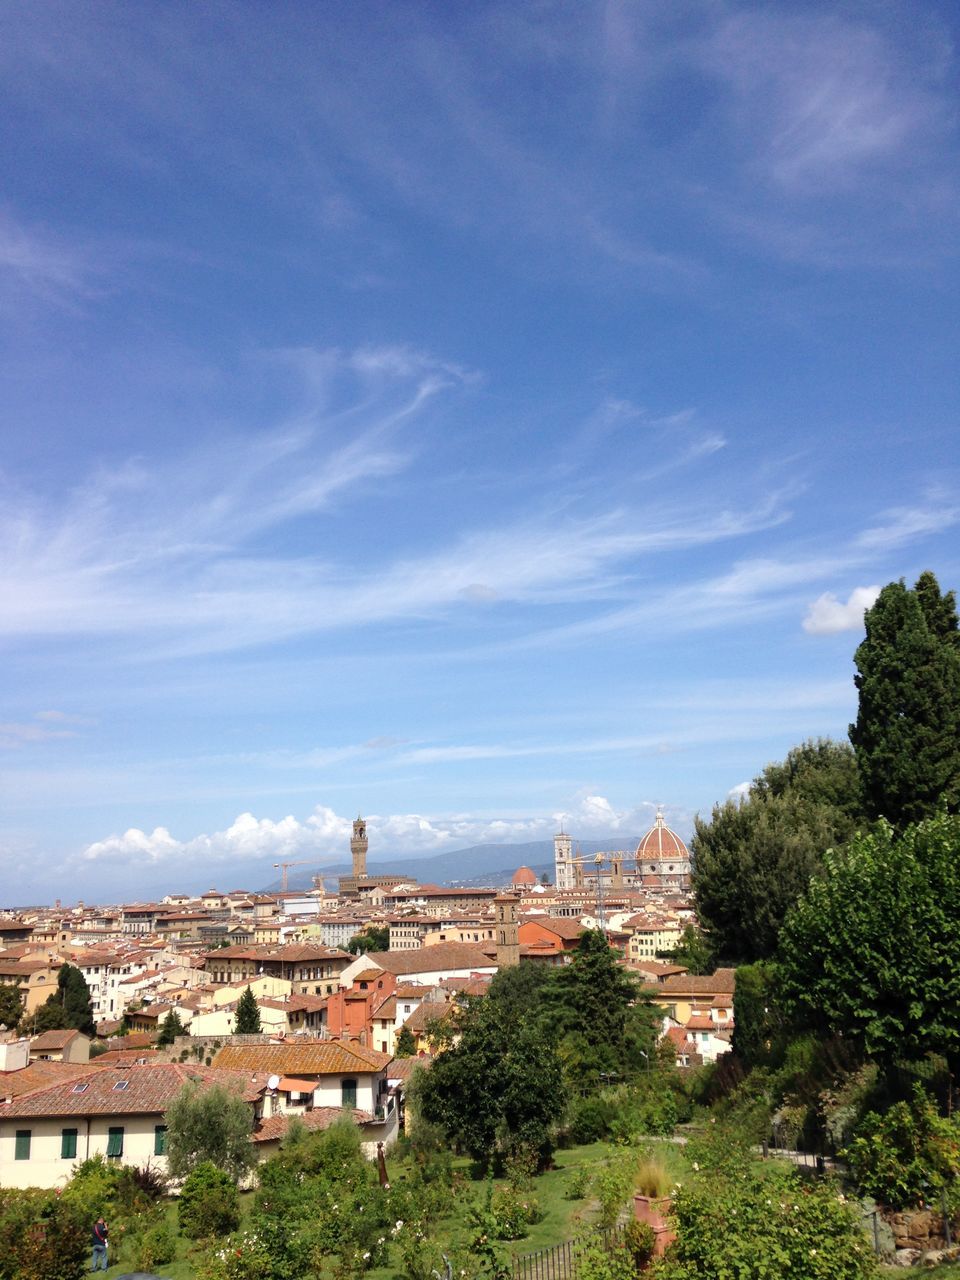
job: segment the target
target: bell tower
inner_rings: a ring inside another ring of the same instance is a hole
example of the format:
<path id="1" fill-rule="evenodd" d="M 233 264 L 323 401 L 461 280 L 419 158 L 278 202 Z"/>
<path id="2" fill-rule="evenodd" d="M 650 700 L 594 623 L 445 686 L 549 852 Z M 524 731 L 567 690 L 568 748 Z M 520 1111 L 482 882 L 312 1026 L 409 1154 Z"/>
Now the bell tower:
<path id="1" fill-rule="evenodd" d="M 353 877 L 355 881 L 366 879 L 366 859 L 368 843 L 365 820 L 359 816 L 353 823 L 353 833 L 350 843 L 352 857 Z"/>
<path id="2" fill-rule="evenodd" d="M 520 961 L 519 925 L 519 900 L 514 893 L 501 893 L 494 900 L 496 923 L 496 960 L 499 969 L 517 965 Z"/>
<path id="3" fill-rule="evenodd" d="M 554 836 L 555 860 L 555 888 L 560 889 L 568 889 L 573 887 L 572 848 L 572 837 L 562 831 Z"/>

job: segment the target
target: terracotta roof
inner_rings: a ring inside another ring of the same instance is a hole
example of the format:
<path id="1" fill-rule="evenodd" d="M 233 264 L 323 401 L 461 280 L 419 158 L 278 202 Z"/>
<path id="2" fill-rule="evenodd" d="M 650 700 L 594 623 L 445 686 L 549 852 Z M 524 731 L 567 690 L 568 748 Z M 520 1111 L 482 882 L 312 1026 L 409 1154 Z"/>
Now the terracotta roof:
<path id="1" fill-rule="evenodd" d="M 713 1030 L 714 1025 L 711 1019 L 708 1015 L 700 1014 L 694 1014 L 687 1020 L 686 1027 L 689 1030 L 695 1030 L 700 1031 L 709 1030 Z"/>
<path id="2" fill-rule="evenodd" d="M 30 1045 L 30 1052 L 54 1051 L 63 1049 L 81 1033 L 75 1029 L 67 1030 L 53 1030 L 47 1031 L 32 1039 Z"/>
<path id="3" fill-rule="evenodd" d="M 247 1045 L 231 1044 L 221 1049 L 213 1059 L 215 1067 L 244 1071 L 256 1071 L 282 1075 L 311 1076 L 334 1074 L 380 1072 L 391 1060 L 390 1056 L 350 1042 L 327 1040 L 301 1043 Z"/>
<path id="4" fill-rule="evenodd" d="M 67 1080 L 72 1081 L 96 1069 L 95 1063 L 69 1063 L 46 1060 L 36 1060 L 23 1069 L 0 1075 L 0 1098 L 15 1098 L 38 1089 Z"/>
<path id="5" fill-rule="evenodd" d="M 90 1065 L 98 1067 L 103 1066 L 117 1067 L 126 1065 L 151 1064 L 158 1062 L 162 1051 L 154 1048 L 145 1047 L 125 1049 L 111 1050 L 92 1058 Z"/>
<path id="6" fill-rule="evenodd" d="M 278 1114 L 262 1120 L 252 1135 L 252 1140 L 256 1142 L 265 1142 L 281 1140 L 285 1136 L 291 1120 L 298 1119 L 308 1130 L 315 1131 L 327 1129 L 344 1115 L 344 1109 L 333 1107 L 316 1107 L 309 1111 L 294 1115 Z M 374 1117 L 368 1112 L 354 1109 L 349 1114 L 357 1124 L 371 1123 Z"/>
<path id="7" fill-rule="evenodd" d="M 541 915 L 528 915 L 520 919 L 521 928 L 524 924 L 536 924 L 564 939 L 575 940 L 586 930 L 581 921 L 559 917 L 545 917 Z"/>
<path id="8" fill-rule="evenodd" d="M 316 1087 L 316 1081 L 312 1080 L 299 1079 L 295 1077 L 284 1076 L 279 1080 L 278 1090 L 281 1092 L 294 1093 L 313 1093 Z"/>
<path id="9" fill-rule="evenodd" d="M 477 969 L 493 967 L 489 955 L 478 946 L 449 941 L 425 948 L 408 951 L 369 952 L 367 957 L 382 969 L 399 976 L 422 972 L 437 972 L 446 969 Z"/>
<path id="10" fill-rule="evenodd" d="M 424 1001 L 414 1010 L 405 1021 L 403 1025 L 412 1032 L 420 1032 L 426 1030 L 430 1023 L 450 1016 L 454 1006 L 446 1001 Z"/>
<path id="11" fill-rule="evenodd" d="M 689 859 L 689 853 L 683 841 L 664 822 L 662 814 L 658 811 L 655 824 L 639 842 L 636 852 L 637 861 L 668 859 Z"/>
<path id="12" fill-rule="evenodd" d="M 124 1065 L 119 1068 L 87 1063 L 87 1073 L 81 1078 L 40 1088 L 0 1107 L 0 1118 L 79 1115 L 146 1114 L 164 1113 L 187 1081 L 196 1081 L 208 1086 L 222 1084 L 240 1093 L 244 1100 L 252 1102 L 264 1091 L 266 1084 L 263 1078 L 251 1079 L 244 1073 L 169 1063 L 145 1066 Z"/>
<path id="13" fill-rule="evenodd" d="M 393 1022 L 397 1015 L 397 999 L 395 995 L 391 995 L 380 1004 L 373 1012 L 372 1016 L 378 1019 L 385 1020 Z"/>
<path id="14" fill-rule="evenodd" d="M 524 865 L 518 868 L 513 875 L 511 883 L 515 886 L 530 886 L 538 884 L 537 875 L 528 867 Z"/>
<path id="15" fill-rule="evenodd" d="M 428 1069 L 433 1061 L 433 1055 L 424 1054 L 394 1060 L 389 1069 L 388 1075 L 390 1079 L 395 1079 L 408 1082 L 417 1067 Z"/>
<path id="16" fill-rule="evenodd" d="M 669 977 L 657 988 L 658 994 L 687 994 L 732 995 L 735 989 L 735 968 L 720 968 L 711 976 L 699 976 L 687 974 Z"/>

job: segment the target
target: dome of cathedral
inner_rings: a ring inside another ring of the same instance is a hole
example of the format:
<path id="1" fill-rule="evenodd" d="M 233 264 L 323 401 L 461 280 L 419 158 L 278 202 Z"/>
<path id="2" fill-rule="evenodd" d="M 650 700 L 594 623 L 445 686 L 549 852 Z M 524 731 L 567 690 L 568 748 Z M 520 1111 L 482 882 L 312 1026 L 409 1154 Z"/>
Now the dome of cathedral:
<path id="1" fill-rule="evenodd" d="M 515 887 L 522 887 L 535 886 L 538 882 L 535 874 L 528 866 L 522 866 L 514 873 L 511 884 Z"/>
<path id="2" fill-rule="evenodd" d="M 689 853 L 683 841 L 664 823 L 662 811 L 658 810 L 655 823 L 638 844 L 636 856 L 638 862 L 659 861 L 666 859 L 689 859 Z"/>

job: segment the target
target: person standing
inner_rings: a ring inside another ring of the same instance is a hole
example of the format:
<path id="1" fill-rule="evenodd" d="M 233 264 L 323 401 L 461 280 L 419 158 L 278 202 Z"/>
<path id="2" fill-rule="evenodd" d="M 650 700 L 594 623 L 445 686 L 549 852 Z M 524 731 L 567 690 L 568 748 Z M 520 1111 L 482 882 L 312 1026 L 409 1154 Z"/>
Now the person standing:
<path id="1" fill-rule="evenodd" d="M 108 1246 L 108 1228 L 101 1214 L 93 1226 L 92 1237 L 92 1262 L 91 1271 L 95 1272 L 99 1269 L 106 1271 L 108 1266 L 107 1254 Z"/>

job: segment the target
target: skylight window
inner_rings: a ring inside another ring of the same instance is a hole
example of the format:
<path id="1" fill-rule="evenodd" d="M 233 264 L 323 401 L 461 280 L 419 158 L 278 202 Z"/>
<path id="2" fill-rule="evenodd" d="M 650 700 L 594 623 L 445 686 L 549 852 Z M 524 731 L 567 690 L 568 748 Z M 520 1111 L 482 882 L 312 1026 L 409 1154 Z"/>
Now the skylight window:
<path id="1" fill-rule="evenodd" d="M 113 1091 L 119 1091 L 126 1090 L 129 1082 L 126 1080 L 118 1081 L 113 1087 Z"/>
<path id="2" fill-rule="evenodd" d="M 77 1094 L 82 1093 L 89 1088 L 89 1083 L 81 1083 L 75 1085 L 72 1091 Z"/>

